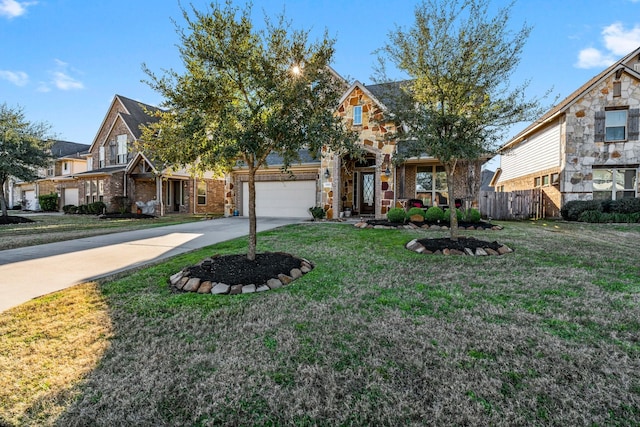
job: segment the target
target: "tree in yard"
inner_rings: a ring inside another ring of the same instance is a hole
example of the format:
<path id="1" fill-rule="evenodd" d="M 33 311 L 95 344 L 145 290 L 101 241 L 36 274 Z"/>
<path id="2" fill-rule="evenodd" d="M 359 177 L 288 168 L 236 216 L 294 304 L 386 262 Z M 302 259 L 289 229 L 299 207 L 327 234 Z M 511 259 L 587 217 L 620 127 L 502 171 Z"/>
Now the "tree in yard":
<path id="1" fill-rule="evenodd" d="M 283 159 L 285 172 L 299 157 L 299 151 L 304 148 L 318 154 L 324 145 L 339 153 L 353 150 L 356 137 L 345 129 L 340 119 L 333 115 L 343 88 L 328 67 L 334 55 L 334 41 L 325 34 L 322 40 L 312 43 L 308 41 L 308 32 L 294 30 L 282 15 L 275 23 L 266 19 L 265 30 L 255 30 L 250 19 L 250 5 L 240 11 L 228 1 L 224 6 L 213 3 L 206 14 L 192 8 L 193 18 L 183 9 L 186 28 L 178 28 L 181 41 L 179 50 L 185 69 L 183 75 L 171 70 L 158 77 L 144 65 L 151 87 L 163 95 L 165 111 L 155 112 L 161 120 L 143 129 L 142 148 L 165 164 L 191 168 L 194 173 L 206 171 L 226 172 L 240 160 L 249 169 L 249 233 L 248 260 L 255 260 L 256 250 L 255 174 L 259 168 L 266 165 L 267 155 L 277 152 Z"/>
<path id="2" fill-rule="evenodd" d="M 456 166 L 462 161 L 476 161 L 494 149 L 497 142 L 504 137 L 510 125 L 535 118 L 542 112 L 539 99 L 526 99 L 525 94 L 528 82 L 510 89 L 509 79 L 519 63 L 522 50 L 532 28 L 525 25 L 518 31 L 512 32 L 508 27 L 511 5 L 501 9 L 491 18 L 488 12 L 489 0 L 426 0 L 415 8 L 415 23 L 407 32 L 399 28 L 389 34 L 389 42 L 378 51 L 379 57 L 378 80 L 386 80 L 386 65 L 389 60 L 396 68 L 409 76 L 391 107 L 396 119 L 404 124 L 408 149 L 405 155 L 409 157 L 427 154 L 436 158 L 444 165 L 447 177 L 448 197 L 450 205 L 450 237 L 455 241 L 458 237 L 456 212 L 453 208 Z"/>
<path id="3" fill-rule="evenodd" d="M 51 160 L 48 149 L 50 144 L 48 134 L 50 126 L 44 123 L 27 121 L 23 109 L 19 107 L 12 108 L 3 103 L 0 107 L 0 204 L 3 218 L 8 216 L 6 201 L 5 186 L 11 177 L 26 181 L 32 181 L 38 178 L 38 168 L 47 167 Z"/>

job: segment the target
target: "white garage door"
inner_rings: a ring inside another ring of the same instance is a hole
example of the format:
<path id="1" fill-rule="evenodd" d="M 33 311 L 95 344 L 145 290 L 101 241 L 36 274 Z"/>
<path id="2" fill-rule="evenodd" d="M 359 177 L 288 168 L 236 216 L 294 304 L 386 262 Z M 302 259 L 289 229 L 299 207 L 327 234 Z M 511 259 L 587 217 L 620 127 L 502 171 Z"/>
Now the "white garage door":
<path id="1" fill-rule="evenodd" d="M 67 205 L 73 205 L 78 206 L 79 202 L 79 196 L 78 189 L 76 188 L 65 188 L 64 191 L 64 204 Z"/>
<path id="2" fill-rule="evenodd" d="M 256 182 L 256 215 L 259 217 L 287 217 L 312 218 L 308 209 L 316 205 L 316 182 L 313 180 L 303 180 L 299 181 L 268 181 Z M 243 215 L 248 217 L 249 211 L 248 182 L 243 182 Z"/>
<path id="3" fill-rule="evenodd" d="M 39 209 L 38 202 L 36 198 L 36 194 L 35 190 L 24 191 L 24 195 L 26 202 L 26 209 L 29 210 L 37 210 Z"/>

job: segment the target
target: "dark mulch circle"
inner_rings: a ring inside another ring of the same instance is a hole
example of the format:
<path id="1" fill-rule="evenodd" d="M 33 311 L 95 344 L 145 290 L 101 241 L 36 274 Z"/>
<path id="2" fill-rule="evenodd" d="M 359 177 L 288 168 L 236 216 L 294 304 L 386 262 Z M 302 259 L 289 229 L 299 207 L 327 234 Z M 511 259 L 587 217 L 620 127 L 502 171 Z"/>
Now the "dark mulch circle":
<path id="1" fill-rule="evenodd" d="M 34 221 L 28 218 L 19 216 L 1 216 L 0 214 L 0 225 L 16 224 L 25 223 L 30 223 L 34 222 Z"/>
<path id="2" fill-rule="evenodd" d="M 434 252 L 439 250 L 441 251 L 445 249 L 455 249 L 463 252 L 465 248 L 467 248 L 474 250 L 478 248 L 490 248 L 496 251 L 503 245 L 496 241 L 492 242 L 489 242 L 472 238 L 461 237 L 456 241 L 454 241 L 449 238 L 427 238 L 416 240 L 429 251 Z"/>
<path id="3" fill-rule="evenodd" d="M 198 265 L 192 266 L 187 268 L 188 275 L 192 277 L 197 277 L 204 281 L 209 281 L 219 283 L 224 283 L 231 286 L 240 284 L 243 285 L 255 284 L 257 285 L 265 283 L 270 279 L 278 277 L 279 273 L 289 275 L 291 270 L 295 268 L 300 268 L 302 260 L 289 254 L 280 252 L 268 252 L 257 254 L 255 261 L 249 261 L 246 255 L 235 255 L 215 256 L 202 262 Z M 208 260 L 212 261 L 210 270 L 205 267 Z"/>
<path id="4" fill-rule="evenodd" d="M 99 215 L 99 219 L 151 219 L 156 218 L 154 215 L 133 213 L 107 213 L 105 214 Z"/>

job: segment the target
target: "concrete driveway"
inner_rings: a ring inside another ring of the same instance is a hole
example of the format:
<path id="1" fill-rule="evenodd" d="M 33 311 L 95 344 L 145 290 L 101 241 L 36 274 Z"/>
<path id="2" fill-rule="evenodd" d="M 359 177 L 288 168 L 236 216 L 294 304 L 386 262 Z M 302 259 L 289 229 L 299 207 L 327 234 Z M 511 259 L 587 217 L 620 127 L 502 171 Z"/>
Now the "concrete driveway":
<path id="1" fill-rule="evenodd" d="M 0 251 L 0 312 L 21 304 L 31 299 L 81 283 L 101 278 L 224 241 L 247 235 L 249 228 L 248 219 L 240 216 L 205 221 L 111 234 L 23 248 Z M 257 224 L 258 232 L 304 221 L 297 218 L 259 218 Z"/>

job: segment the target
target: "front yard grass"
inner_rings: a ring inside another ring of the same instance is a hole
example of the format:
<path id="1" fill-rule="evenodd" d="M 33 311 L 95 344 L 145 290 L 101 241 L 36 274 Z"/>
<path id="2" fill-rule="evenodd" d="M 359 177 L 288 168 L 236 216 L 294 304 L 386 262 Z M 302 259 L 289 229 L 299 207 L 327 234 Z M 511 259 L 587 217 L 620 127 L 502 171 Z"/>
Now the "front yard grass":
<path id="1" fill-rule="evenodd" d="M 10 249 L 93 236 L 132 230 L 178 224 L 202 219 L 202 215 L 195 215 L 179 214 L 149 219 L 100 219 L 94 215 L 42 215 L 33 214 L 26 216 L 35 222 L 7 225 L 0 225 L 0 250 Z M 11 215 L 20 216 L 20 211 L 12 211 Z"/>
<path id="2" fill-rule="evenodd" d="M 86 284 L 35 300 L 0 315 L 0 425 L 316 425 L 640 425 L 640 228 L 633 226 L 526 222 L 504 223 L 505 230 L 463 232 L 483 240 L 497 240 L 515 249 L 515 253 L 498 257 L 425 256 L 403 249 L 403 244 L 415 237 L 443 237 L 443 232 L 405 230 L 359 230 L 345 224 L 299 224 L 259 234 L 259 251 L 283 251 L 314 261 L 316 269 L 285 288 L 258 294 L 219 297 L 171 293 L 166 284 L 167 276 L 212 254 L 243 253 L 247 239 L 225 242 L 103 284 Z"/>

